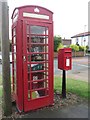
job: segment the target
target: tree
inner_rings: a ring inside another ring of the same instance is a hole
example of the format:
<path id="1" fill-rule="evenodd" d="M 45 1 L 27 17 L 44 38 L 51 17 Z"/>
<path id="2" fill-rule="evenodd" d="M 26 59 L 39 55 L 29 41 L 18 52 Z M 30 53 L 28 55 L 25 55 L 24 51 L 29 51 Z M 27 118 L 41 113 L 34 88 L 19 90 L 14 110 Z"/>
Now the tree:
<path id="1" fill-rule="evenodd" d="M 61 42 L 62 44 L 61 37 L 59 36 L 54 36 L 54 52 L 57 52 L 57 49 L 60 44 Z"/>

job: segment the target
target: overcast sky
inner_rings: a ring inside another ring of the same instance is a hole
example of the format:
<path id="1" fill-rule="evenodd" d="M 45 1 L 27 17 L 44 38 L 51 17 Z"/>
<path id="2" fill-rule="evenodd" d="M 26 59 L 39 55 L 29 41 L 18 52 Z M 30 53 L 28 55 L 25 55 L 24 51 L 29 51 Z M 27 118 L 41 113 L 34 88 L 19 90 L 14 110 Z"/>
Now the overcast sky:
<path id="1" fill-rule="evenodd" d="M 11 16 L 13 11 L 15 7 L 26 5 L 38 5 L 46 8 L 50 10 L 54 13 L 53 17 L 54 23 L 54 35 L 60 35 L 63 39 L 64 37 L 66 38 L 70 38 L 74 35 L 82 32 L 87 31 L 88 27 L 88 2 L 90 0 L 8 0 L 9 9 L 10 27 L 11 29 Z M 11 37 L 11 31 L 10 33 L 10 39 Z M 87 25 L 86 27 L 83 26 Z"/>

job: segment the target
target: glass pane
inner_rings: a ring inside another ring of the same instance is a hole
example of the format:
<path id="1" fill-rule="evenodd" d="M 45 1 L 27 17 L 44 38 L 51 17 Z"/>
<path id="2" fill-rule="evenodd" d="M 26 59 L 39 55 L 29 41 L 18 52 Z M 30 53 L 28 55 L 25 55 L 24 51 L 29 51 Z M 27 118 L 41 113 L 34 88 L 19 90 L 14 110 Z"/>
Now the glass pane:
<path id="1" fill-rule="evenodd" d="M 36 53 L 41 52 L 48 52 L 48 46 L 44 46 L 36 45 L 31 45 L 31 52 L 38 52 Z"/>
<path id="2" fill-rule="evenodd" d="M 27 33 L 28 35 L 30 31 L 29 26 L 30 25 L 27 25 Z"/>
<path id="3" fill-rule="evenodd" d="M 35 99 L 40 97 L 38 91 L 33 91 L 32 94 L 32 99 Z"/>
<path id="4" fill-rule="evenodd" d="M 30 73 L 28 73 L 28 81 L 30 81 Z"/>
<path id="5" fill-rule="evenodd" d="M 14 54 L 14 62 L 16 62 L 16 54 Z"/>
<path id="6" fill-rule="evenodd" d="M 30 27 L 31 29 L 31 34 L 41 34 L 45 35 L 45 27 L 37 26 L 32 26 Z"/>
<path id="7" fill-rule="evenodd" d="M 14 52 L 16 52 L 16 46 L 14 44 Z"/>
<path id="8" fill-rule="evenodd" d="M 32 36 L 31 39 L 31 43 L 37 43 L 48 44 L 48 37 L 46 36 Z"/>
<path id="9" fill-rule="evenodd" d="M 42 81 L 41 83 L 41 81 L 39 82 L 35 83 L 37 82 L 33 82 L 32 87 L 32 89 L 42 88 L 46 88 L 45 84 L 46 83 Z"/>
<path id="10" fill-rule="evenodd" d="M 28 99 L 30 99 L 30 91 L 28 91 Z"/>
<path id="11" fill-rule="evenodd" d="M 16 37 L 14 37 L 13 40 L 13 44 L 16 44 Z"/>
<path id="12" fill-rule="evenodd" d="M 28 34 L 27 37 L 27 43 L 30 43 L 30 38 Z"/>
<path id="13" fill-rule="evenodd" d="M 13 31 L 13 36 L 16 35 L 16 28 L 14 28 Z"/>
<path id="14" fill-rule="evenodd" d="M 48 70 L 48 63 L 44 63 L 40 64 L 31 64 L 32 71 L 44 70 Z"/>
<path id="15" fill-rule="evenodd" d="M 28 64 L 27 68 L 28 66 L 28 72 L 30 72 L 30 64 Z"/>
<path id="16" fill-rule="evenodd" d="M 31 45 L 29 43 L 27 46 L 27 52 L 30 52 L 31 50 Z"/>
<path id="17" fill-rule="evenodd" d="M 42 72 L 40 73 L 33 73 L 32 75 L 32 79 L 33 81 L 38 80 L 44 79 L 44 73 Z"/>
<path id="18" fill-rule="evenodd" d="M 28 62 L 30 62 L 31 56 L 32 55 L 28 55 L 28 59 L 27 57 Z"/>
<path id="19" fill-rule="evenodd" d="M 48 89 L 43 89 L 41 90 L 33 91 L 32 94 L 32 99 L 35 99 L 48 95 Z"/>
<path id="20" fill-rule="evenodd" d="M 43 57 L 46 55 L 42 54 L 32 54 L 31 57 L 31 61 L 44 61 L 45 58 Z"/>
<path id="21" fill-rule="evenodd" d="M 46 26 L 46 35 L 48 35 L 48 28 Z"/>
<path id="22" fill-rule="evenodd" d="M 16 61 L 14 61 L 14 68 L 16 71 Z"/>
<path id="23" fill-rule="evenodd" d="M 44 70 L 44 68 L 43 64 L 31 64 L 31 67 L 32 71 Z"/>

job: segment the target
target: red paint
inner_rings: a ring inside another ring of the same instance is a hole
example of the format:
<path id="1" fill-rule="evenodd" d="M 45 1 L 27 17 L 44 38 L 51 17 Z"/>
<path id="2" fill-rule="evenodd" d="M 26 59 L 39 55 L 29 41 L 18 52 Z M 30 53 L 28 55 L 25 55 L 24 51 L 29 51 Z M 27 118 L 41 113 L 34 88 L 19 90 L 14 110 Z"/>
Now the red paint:
<path id="1" fill-rule="evenodd" d="M 71 48 L 62 48 L 64 49 L 59 49 L 58 54 L 58 68 L 62 70 L 71 70 L 72 68 L 72 52 Z"/>
<path id="2" fill-rule="evenodd" d="M 13 98 L 16 102 L 17 107 L 20 112 L 25 111 L 25 112 L 31 110 L 46 106 L 53 104 L 54 91 L 53 90 L 53 24 L 52 15 L 53 13 L 45 8 L 37 6 L 24 6 L 20 7 L 14 9 L 12 16 L 12 62 L 12 88 L 12 94 Z M 49 16 L 49 19 L 41 19 L 37 18 L 23 17 L 23 13 L 25 12 L 28 13 L 32 13 Z M 35 7 L 39 9 L 39 13 L 34 12 Z M 18 17 L 16 21 L 13 21 L 13 20 L 15 16 L 19 16 Z M 15 65 L 15 54 L 16 56 L 16 68 Z M 16 30 L 16 34 L 13 33 L 14 29 Z M 16 38 L 16 43 L 14 43 L 14 39 Z M 14 48 L 16 45 L 16 53 Z M 16 10 L 18 10 L 18 13 L 15 13 Z M 29 28 L 28 32 L 27 33 L 27 28 Z M 45 29 L 48 29 L 48 33 L 47 35 L 47 30 Z M 46 42 L 44 41 L 48 41 L 48 43 Z M 16 74 L 15 76 L 15 72 L 16 70 Z M 35 96 L 33 95 L 34 93 L 35 95 Z M 35 33 L 32 32 L 34 31 Z M 16 88 L 16 93 L 15 91 Z M 41 30 L 41 34 L 40 32 Z M 16 80 L 15 78 L 16 76 Z M 37 97 L 36 95 L 37 93 Z"/>

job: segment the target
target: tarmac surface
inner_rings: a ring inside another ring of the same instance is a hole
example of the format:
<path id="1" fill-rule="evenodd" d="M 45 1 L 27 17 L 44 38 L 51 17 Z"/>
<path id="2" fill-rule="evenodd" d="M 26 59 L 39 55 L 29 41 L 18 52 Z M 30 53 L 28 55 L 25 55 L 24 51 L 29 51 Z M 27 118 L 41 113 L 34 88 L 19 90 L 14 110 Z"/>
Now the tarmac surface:
<path id="1" fill-rule="evenodd" d="M 30 112 L 28 113 L 23 115 L 22 118 L 88 118 L 88 106 L 85 104 L 78 104 L 80 105 L 72 106 L 71 106 L 67 108 L 62 108 L 64 109 L 59 108 L 56 110 L 46 109 L 38 110 L 40 111 Z"/>
<path id="2" fill-rule="evenodd" d="M 66 74 L 67 78 L 72 78 L 76 80 L 80 80 L 88 82 L 88 72 L 90 69 L 90 65 L 89 67 L 90 62 L 88 56 L 84 56 L 86 57 L 78 57 L 74 58 L 76 57 L 72 58 L 72 70 L 66 71 Z M 54 75 L 58 76 L 62 76 L 62 70 L 59 70 L 58 67 L 58 62 L 56 58 L 54 61 Z"/>

